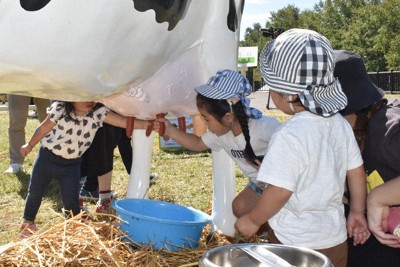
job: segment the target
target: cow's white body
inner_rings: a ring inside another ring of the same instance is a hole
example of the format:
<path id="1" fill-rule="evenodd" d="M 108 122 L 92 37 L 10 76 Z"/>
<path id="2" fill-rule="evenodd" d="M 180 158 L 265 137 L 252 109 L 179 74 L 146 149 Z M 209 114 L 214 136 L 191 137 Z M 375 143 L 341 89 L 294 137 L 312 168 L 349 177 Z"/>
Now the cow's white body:
<path id="1" fill-rule="evenodd" d="M 0 5 L 0 36 L 1 40 L 0 59 L 0 92 L 71 101 L 84 100 L 94 100 L 104 103 L 112 109 L 124 115 L 145 119 L 154 119 L 156 114 L 168 112 L 172 116 L 180 117 L 197 114 L 194 88 L 203 83 L 220 68 L 236 69 L 237 49 L 239 34 L 239 26 L 234 33 L 227 28 L 227 18 L 230 0 L 188 0 L 183 19 L 172 30 L 168 30 L 168 23 L 156 23 L 154 10 L 143 12 L 136 11 L 131 0 L 119 0 L 115 1 L 103 0 L 53 0 L 40 10 L 28 12 L 21 7 L 18 0 L 1 0 Z M 141 160 L 144 164 L 139 164 L 136 157 L 128 192 L 128 196 L 144 197 L 141 189 L 131 181 L 142 181 L 141 186 L 147 182 L 143 176 L 148 176 L 150 157 Z M 234 232 L 232 222 L 224 222 L 231 219 L 230 195 L 213 197 L 224 199 L 224 204 L 213 204 L 220 214 L 216 221 L 224 221 L 215 226 L 231 236 Z M 141 132 L 133 137 L 142 140 L 134 140 L 134 161 L 139 149 L 152 150 L 148 142 L 141 142 L 147 137 Z M 240 21 L 241 9 L 240 0 L 236 0 L 236 12 Z M 223 187 L 232 183 L 233 177 L 227 176 L 228 181 L 221 182 Z M 226 188 L 217 189 L 215 194 L 225 194 Z M 226 165 L 214 166 L 213 168 L 226 168 Z"/>

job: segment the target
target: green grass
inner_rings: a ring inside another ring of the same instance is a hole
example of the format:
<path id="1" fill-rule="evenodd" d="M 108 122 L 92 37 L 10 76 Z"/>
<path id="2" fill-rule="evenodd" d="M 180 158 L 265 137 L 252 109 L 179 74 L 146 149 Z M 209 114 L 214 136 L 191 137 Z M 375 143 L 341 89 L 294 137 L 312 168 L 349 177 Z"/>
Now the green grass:
<path id="1" fill-rule="evenodd" d="M 153 147 L 153 153 L 151 167 L 151 172 L 158 172 L 158 180 L 149 188 L 149 198 L 171 202 L 199 209 L 210 213 L 212 206 L 212 175 L 211 152 L 197 153 L 187 151 L 181 152 L 167 152 L 159 149 L 158 136 L 157 134 Z M 16 240 L 19 226 L 23 212 L 32 166 L 37 154 L 38 145 L 27 157 L 24 164 L 24 171 L 17 174 L 2 174 L 9 166 L 8 145 L 8 112 L 1 110 L 0 115 L 0 214 L 0 246 Z M 58 184 L 53 182 L 44 198 L 36 220 L 38 227 L 42 227 L 57 217 L 62 217 L 61 212 L 62 205 L 59 196 Z M 112 184 L 112 189 L 118 192 L 120 197 L 125 197 L 129 177 L 124 168 L 118 149 L 116 149 L 114 159 L 114 170 Z M 236 188 L 239 192 L 247 183 L 247 179 L 243 176 L 240 170 L 236 166 Z M 26 134 L 28 139 L 38 125 L 37 119 L 28 119 Z M 283 122 L 288 117 L 276 110 L 267 112 Z M 88 209 L 93 210 L 95 205 L 91 204 Z"/>

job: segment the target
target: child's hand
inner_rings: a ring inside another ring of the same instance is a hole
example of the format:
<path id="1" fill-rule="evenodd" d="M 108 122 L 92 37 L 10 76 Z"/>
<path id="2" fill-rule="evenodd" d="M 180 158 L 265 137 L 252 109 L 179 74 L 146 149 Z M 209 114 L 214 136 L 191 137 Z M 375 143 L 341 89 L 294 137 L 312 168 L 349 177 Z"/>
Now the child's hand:
<path id="1" fill-rule="evenodd" d="M 164 135 L 166 135 L 168 136 L 169 131 L 171 127 L 175 127 L 173 126 L 172 126 L 168 119 L 160 117 L 159 117 L 154 121 L 153 128 L 156 132 L 160 133 L 160 130 L 162 130 L 162 124 L 164 124 Z"/>
<path id="2" fill-rule="evenodd" d="M 347 221 L 347 229 L 349 237 L 352 237 L 354 241 L 353 243 L 356 247 L 357 244 L 364 244 L 370 236 L 371 234 L 368 228 L 367 220 L 366 219 L 364 213 L 360 212 L 356 212 L 350 211 Z"/>
<path id="3" fill-rule="evenodd" d="M 249 214 L 245 214 L 245 215 L 241 217 L 238 219 L 237 220 L 234 226 L 237 232 L 241 233 L 243 235 L 248 238 L 254 236 L 260 227 L 260 226 L 254 223 L 251 219 Z"/>
<path id="4" fill-rule="evenodd" d="M 24 157 L 25 157 L 30 153 L 33 148 L 33 146 L 32 146 L 28 143 L 24 145 L 23 145 L 20 150 L 21 155 Z"/>

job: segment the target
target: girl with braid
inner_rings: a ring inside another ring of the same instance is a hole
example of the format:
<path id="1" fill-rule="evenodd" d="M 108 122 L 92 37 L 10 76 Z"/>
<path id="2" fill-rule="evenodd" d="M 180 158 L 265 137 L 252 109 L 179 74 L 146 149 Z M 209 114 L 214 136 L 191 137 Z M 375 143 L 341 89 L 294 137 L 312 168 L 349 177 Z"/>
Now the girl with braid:
<path id="1" fill-rule="evenodd" d="M 195 89 L 197 92 L 197 107 L 208 128 L 208 132 L 204 134 L 200 137 L 194 134 L 186 133 L 171 125 L 167 119 L 159 119 L 154 126 L 155 130 L 159 132 L 159 123 L 165 122 L 165 135 L 169 136 L 186 148 L 193 151 L 204 151 L 210 149 L 218 151 L 222 149 L 226 151 L 242 171 L 244 175 L 249 178 L 249 184 L 237 195 L 232 204 L 234 216 L 239 217 L 249 212 L 259 199 L 266 184 L 256 181 L 258 169 L 265 154 L 272 135 L 280 125 L 276 119 L 262 115 L 261 111 L 249 106 L 250 101 L 247 97 L 252 91 L 251 85 L 245 77 L 236 71 L 225 69 L 219 71 L 209 79 L 207 83 Z"/>

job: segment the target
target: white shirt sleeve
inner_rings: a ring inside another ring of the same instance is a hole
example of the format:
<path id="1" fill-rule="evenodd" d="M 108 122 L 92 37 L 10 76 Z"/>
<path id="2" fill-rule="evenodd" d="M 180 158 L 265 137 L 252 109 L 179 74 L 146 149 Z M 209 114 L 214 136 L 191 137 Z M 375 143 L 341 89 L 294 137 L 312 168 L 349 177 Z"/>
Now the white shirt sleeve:
<path id="1" fill-rule="evenodd" d="M 201 137 L 204 144 L 209 148 L 213 150 L 219 151 L 222 147 L 220 144 L 218 137 L 218 136 L 213 133 L 209 131 L 205 133 L 201 136 Z"/>

